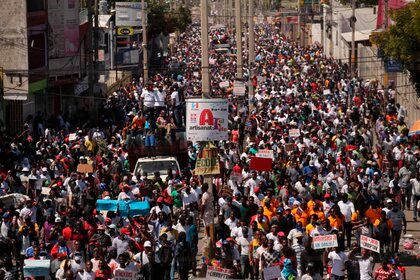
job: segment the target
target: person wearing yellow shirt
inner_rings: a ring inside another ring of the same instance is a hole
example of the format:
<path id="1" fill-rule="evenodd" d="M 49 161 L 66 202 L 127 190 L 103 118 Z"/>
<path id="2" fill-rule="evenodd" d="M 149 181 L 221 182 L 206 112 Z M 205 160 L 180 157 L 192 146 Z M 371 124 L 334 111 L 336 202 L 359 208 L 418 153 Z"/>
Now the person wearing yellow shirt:
<path id="1" fill-rule="evenodd" d="M 311 236 L 311 232 L 316 229 L 316 228 L 318 221 L 318 216 L 315 214 L 313 214 L 309 217 L 311 217 L 311 221 L 306 227 L 306 234 L 309 236 Z"/>
<path id="2" fill-rule="evenodd" d="M 310 212 L 312 212 L 316 206 L 319 209 L 323 208 L 322 207 L 322 203 L 319 201 L 315 199 L 311 198 L 308 202 L 307 205 Z"/>
<path id="3" fill-rule="evenodd" d="M 89 135 L 88 139 L 85 140 L 84 144 L 86 148 L 89 152 L 93 152 L 95 148 L 96 144 L 95 143 Z"/>

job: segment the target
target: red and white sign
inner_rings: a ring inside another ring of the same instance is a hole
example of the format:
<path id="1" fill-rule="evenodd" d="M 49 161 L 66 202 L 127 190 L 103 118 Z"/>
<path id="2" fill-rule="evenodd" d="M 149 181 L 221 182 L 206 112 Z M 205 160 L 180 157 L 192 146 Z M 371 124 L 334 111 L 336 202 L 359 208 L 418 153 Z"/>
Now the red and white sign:
<path id="1" fill-rule="evenodd" d="M 325 235 L 317 236 L 313 237 L 313 244 L 312 242 L 313 249 L 318 249 L 331 248 L 338 247 L 338 245 L 337 236 L 334 234 L 330 235 Z"/>
<path id="2" fill-rule="evenodd" d="M 134 271 L 120 269 L 116 269 L 114 272 L 114 279 L 117 280 L 133 280 L 137 279 L 137 273 Z"/>
<path id="3" fill-rule="evenodd" d="M 380 241 L 363 235 L 361 235 L 360 238 L 360 242 L 361 248 L 364 248 L 375 252 L 380 253 Z"/>
<path id="4" fill-rule="evenodd" d="M 187 140 L 192 142 L 203 141 L 213 141 L 228 140 L 228 102 L 224 99 L 189 99 L 187 102 L 186 126 Z"/>
<path id="5" fill-rule="evenodd" d="M 256 157 L 263 158 L 267 158 L 274 159 L 274 154 L 273 150 L 265 149 L 264 150 L 260 150 L 256 153 Z"/>
<path id="6" fill-rule="evenodd" d="M 289 136 L 293 138 L 296 138 L 300 136 L 300 129 L 290 129 L 289 132 Z"/>

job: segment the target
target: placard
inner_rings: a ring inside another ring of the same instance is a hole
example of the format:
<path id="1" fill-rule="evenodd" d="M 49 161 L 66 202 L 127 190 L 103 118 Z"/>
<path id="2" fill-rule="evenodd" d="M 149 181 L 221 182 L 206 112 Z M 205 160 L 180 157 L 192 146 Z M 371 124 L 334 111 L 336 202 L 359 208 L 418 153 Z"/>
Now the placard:
<path id="1" fill-rule="evenodd" d="M 187 102 L 187 117 L 186 124 L 187 140 L 192 142 L 203 141 L 213 141 L 228 140 L 228 103 L 226 99 L 189 99 Z"/>
<path id="2" fill-rule="evenodd" d="M 233 279 L 234 272 L 230 269 L 218 268 L 219 267 L 208 266 L 207 268 L 206 279 L 214 279 L 212 280 L 219 279 Z"/>
<path id="3" fill-rule="evenodd" d="M 270 158 L 251 157 L 250 168 L 250 170 L 263 171 L 271 171 L 272 169 L 272 164 L 273 160 Z"/>
<path id="4" fill-rule="evenodd" d="M 77 137 L 76 133 L 70 133 L 68 138 L 70 142 L 71 141 L 74 141 L 78 138 Z"/>
<path id="5" fill-rule="evenodd" d="M 77 172 L 82 173 L 93 173 L 94 170 L 92 165 L 90 164 L 78 164 L 77 168 Z"/>
<path id="6" fill-rule="evenodd" d="M 50 260 L 32 260 L 26 259 L 24 260 L 24 264 L 23 271 L 24 277 L 32 278 L 33 277 L 38 277 L 49 276 L 50 268 Z"/>
<path id="7" fill-rule="evenodd" d="M 360 244 L 361 248 L 364 248 L 375 252 L 380 253 L 380 241 L 369 237 L 367 236 L 361 235 L 360 238 Z"/>
<path id="8" fill-rule="evenodd" d="M 131 201 L 117 200 L 101 199 L 96 201 L 96 209 L 99 211 L 112 211 L 116 212 L 118 209 L 120 217 L 127 217 L 128 215 L 132 217 L 138 215 L 148 215 L 150 212 L 150 205 L 148 201 Z"/>
<path id="9" fill-rule="evenodd" d="M 333 248 L 338 246 L 337 238 L 338 237 L 334 234 L 330 235 L 322 235 L 313 237 L 313 241 L 312 243 L 313 249 L 320 249 L 329 248 Z"/>
<path id="10" fill-rule="evenodd" d="M 233 94 L 236 96 L 244 96 L 246 91 L 246 88 L 244 82 L 235 80 L 234 83 Z"/>
<path id="11" fill-rule="evenodd" d="M 211 145 L 209 145 L 203 148 L 203 149 L 198 155 L 194 172 L 195 175 L 215 175 L 220 174 L 220 168 L 219 157 L 216 146 Z"/>
<path id="12" fill-rule="evenodd" d="M 285 151 L 289 153 L 293 151 L 294 149 L 294 144 L 292 143 L 286 143 L 285 146 Z"/>
<path id="13" fill-rule="evenodd" d="M 277 279 L 281 277 L 281 271 L 279 266 L 272 266 L 264 269 L 264 280 L 268 280 Z"/>
<path id="14" fill-rule="evenodd" d="M 296 138 L 300 136 L 300 129 L 290 129 L 289 132 L 289 136 L 293 138 Z"/>
<path id="15" fill-rule="evenodd" d="M 219 83 L 219 87 L 221 88 L 225 88 L 229 87 L 229 83 L 230 85 L 229 81 L 223 81 Z"/>
<path id="16" fill-rule="evenodd" d="M 117 280 L 136 280 L 137 278 L 137 273 L 134 271 L 118 269 L 117 268 L 114 272 L 114 279 Z"/>
<path id="17" fill-rule="evenodd" d="M 264 150 L 260 150 L 256 153 L 256 157 L 263 158 L 267 158 L 274 159 L 274 154 L 273 150 L 265 149 Z"/>

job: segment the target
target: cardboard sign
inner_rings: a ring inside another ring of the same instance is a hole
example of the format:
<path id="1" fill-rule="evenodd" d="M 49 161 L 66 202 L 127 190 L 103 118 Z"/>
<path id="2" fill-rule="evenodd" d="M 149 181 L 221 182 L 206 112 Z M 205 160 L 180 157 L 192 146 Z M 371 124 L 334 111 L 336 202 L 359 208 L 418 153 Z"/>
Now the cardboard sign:
<path id="1" fill-rule="evenodd" d="M 272 169 L 272 164 L 273 160 L 270 158 L 251 157 L 250 168 L 250 170 L 263 171 L 271 171 Z"/>
<path id="2" fill-rule="evenodd" d="M 267 158 L 274 159 L 274 154 L 273 150 L 265 149 L 264 150 L 260 150 L 256 153 L 256 157 L 263 158 Z"/>
<path id="3" fill-rule="evenodd" d="M 213 175 L 220 174 L 220 168 L 219 157 L 216 146 L 208 145 L 207 147 L 203 148 L 203 149 L 199 154 L 196 161 L 195 171 L 195 175 Z"/>
<path id="4" fill-rule="evenodd" d="M 364 248 L 375 252 L 380 253 L 380 241 L 363 235 L 361 235 L 360 238 L 360 244 L 361 248 Z"/>
<path id="5" fill-rule="evenodd" d="M 337 238 L 338 237 L 334 234 L 330 235 L 325 235 L 317 236 L 313 237 L 313 244 L 312 242 L 313 249 L 320 249 L 329 248 L 333 248 L 338 246 Z"/>
<path id="6" fill-rule="evenodd" d="M 207 267 L 206 279 L 216 280 L 217 279 L 232 279 L 234 274 L 233 270 L 221 268 L 210 266 Z"/>
<path id="7" fill-rule="evenodd" d="M 230 190 L 230 188 L 226 186 L 222 186 L 221 191 L 220 189 L 219 196 L 233 197 L 231 196 L 233 196 L 233 192 L 231 188 Z"/>
<path id="8" fill-rule="evenodd" d="M 288 153 L 292 152 L 294 149 L 294 144 L 292 143 L 286 143 L 285 146 L 285 151 Z"/>
<path id="9" fill-rule="evenodd" d="M 77 168 L 77 172 L 82 173 L 93 173 L 94 169 L 93 170 L 93 165 L 89 164 L 78 164 Z"/>
<path id="10" fill-rule="evenodd" d="M 233 182 L 242 183 L 242 174 L 240 173 L 233 172 L 230 174 L 230 178 Z"/>
<path id="11" fill-rule="evenodd" d="M 50 260 L 33 260 L 25 259 L 24 261 L 24 265 L 23 269 L 24 277 L 32 278 L 33 277 L 38 277 L 49 276 L 50 270 Z"/>
<path id="12" fill-rule="evenodd" d="M 246 88 L 244 82 L 240 81 L 234 81 L 234 85 L 233 94 L 236 96 L 244 96 L 246 91 Z"/>
<path id="13" fill-rule="evenodd" d="M 289 136 L 293 138 L 296 138 L 300 136 L 300 129 L 290 129 L 289 132 Z"/>
<path id="14" fill-rule="evenodd" d="M 117 268 L 114 272 L 114 279 L 117 280 L 136 280 L 137 278 L 137 273 L 134 271 L 118 269 Z"/>
<path id="15" fill-rule="evenodd" d="M 227 140 L 229 139 L 228 130 L 228 103 L 226 99 L 189 99 L 187 102 L 187 117 L 186 124 L 187 140 L 192 142 L 203 141 L 214 141 Z"/>
<path id="16" fill-rule="evenodd" d="M 264 269 L 264 280 L 268 280 L 277 279 L 281 277 L 281 271 L 279 266 L 272 266 Z"/>

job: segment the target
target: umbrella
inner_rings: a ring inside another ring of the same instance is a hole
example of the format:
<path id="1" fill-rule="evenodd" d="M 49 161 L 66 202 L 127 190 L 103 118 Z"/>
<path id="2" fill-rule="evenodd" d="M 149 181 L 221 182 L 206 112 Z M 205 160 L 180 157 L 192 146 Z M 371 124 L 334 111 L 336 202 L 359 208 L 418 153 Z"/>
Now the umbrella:
<path id="1" fill-rule="evenodd" d="M 409 136 L 417 135 L 420 134 L 420 120 L 417 120 L 413 125 L 409 131 Z"/>

